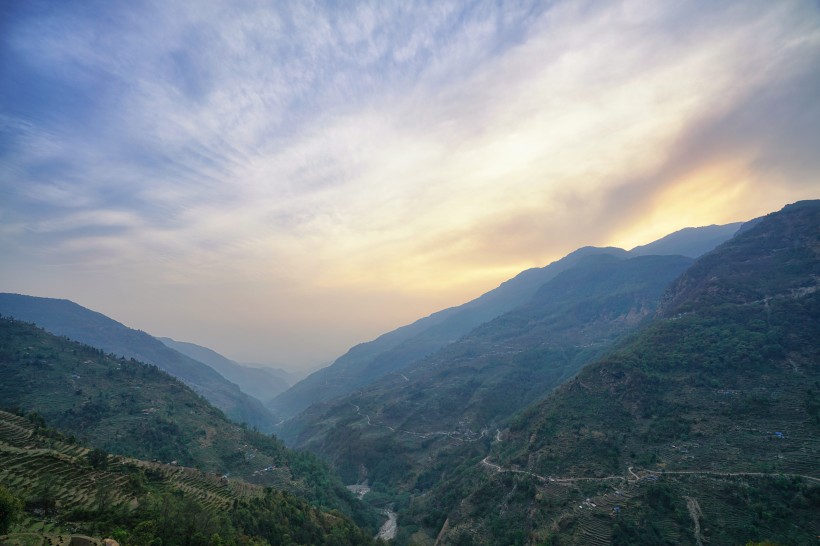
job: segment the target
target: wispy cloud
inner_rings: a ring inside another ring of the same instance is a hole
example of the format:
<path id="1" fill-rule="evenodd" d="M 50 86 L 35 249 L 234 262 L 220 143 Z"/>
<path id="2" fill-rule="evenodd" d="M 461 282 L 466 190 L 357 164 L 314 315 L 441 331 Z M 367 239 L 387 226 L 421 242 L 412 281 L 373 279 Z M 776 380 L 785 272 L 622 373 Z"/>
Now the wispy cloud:
<path id="1" fill-rule="evenodd" d="M 258 299 L 269 302 L 247 318 L 278 325 L 285 334 L 251 351 L 307 360 L 324 358 L 400 322 L 478 294 L 521 269 L 544 263 L 583 244 L 639 244 L 683 226 L 748 218 L 817 192 L 820 71 L 820 15 L 815 4 L 804 2 L 661 3 L 623 2 L 418 3 L 380 2 L 339 5 L 322 2 L 143 2 L 80 7 L 59 2 L 18 6 L 9 11 L 0 51 L 0 190 L 0 248 L 13 258 L 0 269 L 0 280 L 11 289 L 73 297 L 90 305 L 99 302 L 142 320 L 144 328 L 183 328 L 151 317 L 167 310 L 167 298 L 140 310 L 103 289 L 100 280 L 146 294 L 181 294 L 173 305 L 239 311 Z M 296 332 L 330 328 L 337 324 L 340 338 L 308 355 L 295 346 Z M 158 332 L 180 337 L 209 329 L 198 313 L 190 317 L 191 329 Z M 356 320 L 339 327 L 337 317 L 349 317 L 348 302 L 370 300 Z M 20 272 L 37 265 L 52 272 L 23 279 Z M 295 307 L 318 309 L 299 313 L 298 325 L 288 324 Z"/>

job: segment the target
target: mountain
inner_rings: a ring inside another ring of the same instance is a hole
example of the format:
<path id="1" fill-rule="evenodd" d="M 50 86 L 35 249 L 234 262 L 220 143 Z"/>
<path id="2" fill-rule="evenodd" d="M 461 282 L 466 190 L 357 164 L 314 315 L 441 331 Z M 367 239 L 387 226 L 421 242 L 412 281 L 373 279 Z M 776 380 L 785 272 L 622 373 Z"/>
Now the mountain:
<path id="1" fill-rule="evenodd" d="M 278 394 L 286 390 L 291 385 L 283 378 L 282 371 L 276 371 L 266 368 L 260 368 L 245 366 L 227 358 L 211 349 L 191 343 L 178 341 L 165 337 L 159 337 L 160 341 L 167 346 L 193 359 L 208 365 L 229 381 L 238 385 L 243 392 L 263 402 L 270 400 Z"/>
<path id="2" fill-rule="evenodd" d="M 434 457 L 446 460 L 452 447 L 490 437 L 508 418 L 576 374 L 580 368 L 653 316 L 664 289 L 694 261 L 681 256 L 645 256 L 627 259 L 623 253 L 588 255 L 543 285 L 525 305 L 481 325 L 465 337 L 398 373 L 391 374 L 351 395 L 309 408 L 279 429 L 279 435 L 291 445 L 309 449 L 331 462 L 347 483 L 354 483 L 365 474 L 370 481 L 406 490 L 426 487 L 440 477 L 425 462 Z"/>
<path id="3" fill-rule="evenodd" d="M 154 366 L 105 354 L 101 350 L 48 333 L 29 323 L 2 317 L 0 321 L 0 409 L 30 415 L 63 433 L 68 439 L 117 455 L 174 464 L 239 479 L 262 486 L 272 486 L 306 498 L 319 506 L 339 510 L 370 526 L 374 517 L 344 487 L 337 477 L 312 455 L 289 450 L 277 439 L 231 422 L 216 408 L 180 381 Z"/>
<path id="4" fill-rule="evenodd" d="M 267 406 L 278 415 L 293 416 L 314 403 L 325 401 L 350 393 L 392 372 L 396 372 L 453 342 L 477 326 L 525 303 L 543 283 L 576 263 L 585 256 L 608 252 L 626 254 L 622 249 L 604 249 L 585 247 L 543 268 L 526 270 L 497 288 L 459 307 L 448 308 L 381 336 L 373 341 L 355 346 L 330 366 L 317 371 L 278 396 Z"/>
<path id="5" fill-rule="evenodd" d="M 477 326 L 525 303 L 543 283 L 588 255 L 603 253 L 626 253 L 621 249 L 585 247 L 543 268 L 530 269 L 503 283 L 495 289 L 461 306 L 446 309 L 385 334 L 372 341 L 355 346 L 330 366 L 317 371 L 275 398 L 268 406 L 275 413 L 284 417 L 292 416 L 314 403 L 329 400 L 352 392 L 389 373 L 397 371 L 456 340 Z"/>
<path id="6" fill-rule="evenodd" d="M 321 368 L 325 367 L 330 363 L 310 366 L 309 368 L 292 370 L 283 368 L 280 363 L 244 362 L 237 362 L 242 366 L 250 368 L 260 368 L 265 370 L 280 378 L 286 383 L 291 386 L 303 379 L 308 375 Z"/>
<path id="7" fill-rule="evenodd" d="M 624 257 L 648 254 L 679 254 L 696 257 L 731 237 L 738 228 L 738 223 L 725 226 L 710 226 L 683 230 L 648 245 L 634 249 L 631 254 L 619 248 L 584 247 L 544 267 L 526 270 L 487 293 L 463 305 L 443 310 L 383 335 L 372 341 L 355 346 L 328 367 L 317 371 L 276 397 L 267 406 L 277 415 L 291 418 L 311 405 L 351 393 L 390 373 L 399 371 L 457 340 L 478 326 L 527 303 L 543 284 L 589 255 L 608 254 Z"/>
<path id="8" fill-rule="evenodd" d="M 0 534 L 1 544 L 103 544 L 103 537 L 113 537 L 122 544 L 247 544 L 250 538 L 255 543 L 275 544 L 289 536 L 289 544 L 314 545 L 373 545 L 372 535 L 356 527 L 348 518 L 312 506 L 303 499 L 284 491 L 266 488 L 194 469 L 111 455 L 101 450 L 83 447 L 55 430 L 43 426 L 41 417 L 33 413 L 28 418 L 0 411 Z"/>
<path id="9" fill-rule="evenodd" d="M 232 419 L 238 422 L 245 422 L 264 431 L 272 430 L 275 420 L 268 410 L 257 400 L 245 394 L 235 385 L 208 366 L 168 347 L 147 333 L 132 329 L 100 313 L 88 309 L 68 300 L 35 297 L 16 294 L 0 293 L 0 314 L 33 323 L 56 335 L 64 336 L 100 349 L 104 352 L 152 364 L 180 379 L 223 411 Z"/>
<path id="10" fill-rule="evenodd" d="M 728 240 L 741 229 L 744 223 L 733 223 L 724 225 L 715 225 L 693 228 L 684 228 L 649 244 L 636 247 L 629 251 L 631 256 L 654 255 L 681 255 L 693 258 L 697 258 L 709 252 L 722 243 Z"/>
<path id="11" fill-rule="evenodd" d="M 700 259 L 669 287 L 654 321 L 601 358 L 583 368 L 577 376 L 510 421 L 509 428 L 496 434 L 488 455 L 475 454 L 435 482 L 433 489 L 412 499 L 399 525 L 422 530 L 438 544 L 744 544 L 751 541 L 784 544 L 811 544 L 820 533 L 820 319 L 820 201 L 799 202 L 767 216 Z"/>

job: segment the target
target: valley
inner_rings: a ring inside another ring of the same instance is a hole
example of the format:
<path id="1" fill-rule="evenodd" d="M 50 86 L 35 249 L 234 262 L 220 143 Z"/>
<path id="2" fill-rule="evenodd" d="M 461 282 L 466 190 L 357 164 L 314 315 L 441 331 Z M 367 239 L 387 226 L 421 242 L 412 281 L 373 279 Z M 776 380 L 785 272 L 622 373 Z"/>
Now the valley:
<path id="1" fill-rule="evenodd" d="M 25 419 L 7 412 L 1 413 L 3 439 L 0 486 L 31 507 L 47 487 L 50 509 L 46 512 L 34 511 L 13 530 L 15 535 L 42 528 L 46 520 L 61 528 L 77 528 L 90 535 L 106 529 L 111 534 L 119 524 L 130 533 L 137 531 L 129 513 L 151 505 L 151 495 L 179 495 L 180 507 L 191 511 L 191 518 L 235 508 L 242 497 L 226 497 L 218 491 L 258 492 L 247 501 L 263 503 L 262 510 L 282 510 L 295 501 L 300 513 L 316 509 L 318 514 L 332 511 L 346 530 L 338 532 L 358 537 L 353 543 L 362 543 L 364 535 L 351 520 L 375 532 L 378 515 L 351 496 L 336 477 L 314 457 L 286 449 L 278 440 L 230 421 L 220 411 L 180 382 L 153 366 L 105 354 L 97 349 L 46 333 L 31 324 L 0 317 L 0 393 L 6 409 L 25 415 Z M 96 492 L 104 485 L 113 514 L 100 510 L 76 514 L 87 503 L 94 503 Z M 303 545 L 325 540 L 333 529 L 322 524 L 300 540 Z M 156 488 L 144 486 L 157 473 L 174 478 L 156 483 Z M 227 532 L 236 532 L 239 519 L 223 524 Z M 59 470 L 65 481 L 56 480 L 44 469 Z M 108 472 L 121 464 L 115 461 L 127 461 L 120 474 Z M 91 472 L 96 464 L 107 473 L 99 476 Z M 90 462 L 90 454 L 97 456 L 96 463 Z M 74 519 L 87 522 L 75 526 Z M 266 491 L 277 492 L 269 498 Z"/>
<path id="2" fill-rule="evenodd" d="M 136 1 L 0 0 L 0 546 L 820 546 L 820 16 L 820 0 L 702 0 L 332 1 L 230 0 Z"/>
<path id="3" fill-rule="evenodd" d="M 549 539 L 556 543 L 619 543 L 621 533 L 641 543 L 724 541 L 728 535 L 740 540 L 742 524 L 717 523 L 719 531 L 703 522 L 721 522 L 724 499 L 696 495 L 692 484 L 701 484 L 709 494 L 785 480 L 811 498 L 817 493 L 818 425 L 805 412 L 803 388 L 817 381 L 815 298 L 818 228 L 817 203 L 794 205 L 788 214 L 796 224 L 772 216 L 766 235 L 747 235 L 694 263 L 665 278 L 654 272 L 648 276 L 659 283 L 657 306 L 631 332 L 609 338 L 580 365 L 578 374 L 557 375 L 555 396 L 533 404 L 525 397 L 533 376 L 518 384 L 478 383 L 484 371 L 527 354 L 529 340 L 550 341 L 550 335 L 590 349 L 606 330 L 598 317 L 627 317 L 636 304 L 616 299 L 614 264 L 624 264 L 624 258 L 596 258 L 567 271 L 575 284 L 584 278 L 584 267 L 600 267 L 607 284 L 601 287 L 621 314 L 607 311 L 607 299 L 581 304 L 597 311 L 583 315 L 558 305 L 555 315 L 534 315 L 534 304 L 492 321 L 442 351 L 335 402 L 318 404 L 287 424 L 282 437 L 314 451 L 332 464 L 349 484 L 366 477 L 371 488 L 392 495 L 399 508 L 398 543 L 489 543 L 532 543 Z M 761 362 L 755 353 L 781 359 L 774 369 L 698 368 L 702 357 L 723 360 Z M 644 519 L 652 510 L 674 506 L 685 508 L 686 518 L 656 529 Z M 600 517 L 611 518 L 626 503 L 639 508 L 637 519 L 601 526 Z M 520 427 L 533 422 L 536 409 L 566 399 L 541 426 Z M 501 499 L 513 495 L 504 505 L 506 517 L 491 516 L 486 498 Z M 656 485 L 671 495 L 664 506 L 645 506 Z M 575 531 L 563 530 L 562 522 L 575 520 L 580 510 L 588 510 Z M 555 362 L 555 351 L 524 362 L 530 371 L 534 362 Z M 524 514 L 538 507 L 552 518 L 539 522 Z M 573 294 L 557 275 L 555 293 L 565 298 Z M 635 376 L 625 363 L 638 358 L 646 368 Z M 556 318 L 541 330 L 533 329 L 535 316 Z M 448 386 L 462 365 L 468 382 Z M 626 277 L 633 299 L 637 278 L 634 268 Z M 486 403 L 495 392 L 510 409 Z M 733 264 L 743 261 L 745 273 L 739 283 Z M 804 513 L 805 534 L 811 536 L 813 519 Z M 504 535 L 504 529 L 530 529 L 520 536 Z M 451 418 L 439 404 L 455 400 Z M 464 509 L 481 497 L 480 511 Z M 767 408 L 765 413 L 752 412 L 755 402 Z M 720 286 L 727 286 L 729 298 L 719 297 Z M 767 316 L 764 325 L 755 322 L 761 311 Z M 694 287 L 711 278 L 708 290 Z M 789 247 L 789 258 L 775 250 Z M 792 263 L 787 274 L 781 258 Z M 582 294 L 596 294 L 587 285 Z"/>
<path id="4" fill-rule="evenodd" d="M 665 295 L 659 319 L 604 358 L 589 365 L 549 397 L 511 420 L 503 442 L 495 442 L 477 466 L 453 475 L 410 511 L 426 512 L 439 505 L 446 516 L 446 532 L 437 534 L 439 543 L 491 543 L 501 540 L 566 544 L 739 542 L 766 538 L 776 543 L 802 543 L 818 532 L 818 521 L 811 514 L 818 494 L 818 424 L 814 400 L 818 378 L 816 278 L 820 232 L 817 227 L 819 208 L 813 202 L 773 216 L 692 266 Z M 507 498 L 504 515 L 491 510 L 491 498 Z M 790 514 L 788 528 L 774 513 Z M 450 504 L 438 500 L 459 489 Z M 743 270 L 732 266 L 742 254 Z M 779 492 L 764 501 L 762 491 Z M 793 264 L 786 273 L 781 258 Z M 695 526 L 690 512 L 698 514 Z"/>
<path id="5" fill-rule="evenodd" d="M 364 344 L 271 400 L 272 408 L 298 394 L 304 409 L 291 405 L 272 436 L 233 422 L 179 379 L 172 379 L 159 368 L 52 335 L 18 319 L 0 318 L 0 392 L 7 411 L 0 414 L 0 485 L 26 500 L 26 517 L 15 524 L 13 537 L 113 533 L 120 524 L 126 545 L 135 541 L 134 516 L 151 507 L 145 494 L 176 495 L 193 505 L 185 510 L 228 514 L 219 532 L 229 535 L 248 523 L 236 507 L 255 506 L 267 511 L 292 502 L 315 523 L 307 543 L 344 535 L 351 544 L 387 541 L 397 545 L 528 544 L 725 544 L 758 540 L 790 545 L 819 534 L 820 397 L 820 319 L 820 202 L 803 202 L 724 233 L 717 241 L 715 229 L 685 231 L 685 247 L 701 253 L 692 257 L 662 253 L 683 244 L 679 234 L 636 251 L 584 248 L 542 269 L 527 271 L 473 302 L 437 314 Z M 257 378 L 260 386 L 274 380 L 206 349 L 165 339 L 169 345 L 204 359 L 233 377 Z M 54 305 L 75 317 L 93 316 L 73 304 L 6 295 L 0 303 L 26 318 L 31 304 L 45 317 Z M 118 340 L 133 336 L 126 327 L 95 317 Z M 348 378 L 312 399 L 302 397 L 333 377 Z M 42 513 L 33 508 L 44 490 L 51 508 Z M 46 472 L 58 473 L 50 486 L 41 481 Z M 254 392 L 260 401 L 273 383 Z M 74 336 L 94 332 L 73 325 Z"/>

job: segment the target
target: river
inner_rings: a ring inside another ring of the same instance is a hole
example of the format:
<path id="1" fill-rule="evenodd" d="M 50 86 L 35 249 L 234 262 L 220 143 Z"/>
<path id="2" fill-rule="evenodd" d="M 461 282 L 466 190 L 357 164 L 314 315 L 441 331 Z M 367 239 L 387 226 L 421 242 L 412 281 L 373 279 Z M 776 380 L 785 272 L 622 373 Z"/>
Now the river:
<path id="1" fill-rule="evenodd" d="M 397 530 L 397 514 L 389 509 L 384 512 L 388 519 L 381 527 L 376 537 L 377 539 L 390 540 L 394 540 Z"/>

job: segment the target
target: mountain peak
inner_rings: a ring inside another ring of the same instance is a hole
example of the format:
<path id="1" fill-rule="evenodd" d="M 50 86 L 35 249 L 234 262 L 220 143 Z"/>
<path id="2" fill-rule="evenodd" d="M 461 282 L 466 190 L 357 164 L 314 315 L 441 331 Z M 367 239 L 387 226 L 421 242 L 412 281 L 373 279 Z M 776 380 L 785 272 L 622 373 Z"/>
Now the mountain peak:
<path id="1" fill-rule="evenodd" d="M 820 200 L 799 202 L 785 207 L 780 211 L 755 220 L 749 228 L 743 230 L 734 238 L 720 246 L 718 250 L 704 256 L 672 285 L 664 299 L 660 312 L 664 317 L 693 311 L 704 306 L 729 303 L 739 304 L 765 300 L 792 291 L 816 286 L 820 275 L 817 258 L 820 254 Z"/>
<path id="2" fill-rule="evenodd" d="M 629 254 L 635 256 L 655 254 L 676 254 L 693 258 L 697 258 L 710 251 L 723 242 L 731 238 L 744 224 L 740 222 L 723 225 L 713 225 L 698 227 L 690 227 L 684 228 L 646 245 L 638 246 L 629 251 Z"/>

